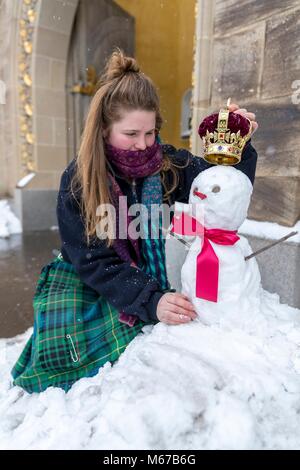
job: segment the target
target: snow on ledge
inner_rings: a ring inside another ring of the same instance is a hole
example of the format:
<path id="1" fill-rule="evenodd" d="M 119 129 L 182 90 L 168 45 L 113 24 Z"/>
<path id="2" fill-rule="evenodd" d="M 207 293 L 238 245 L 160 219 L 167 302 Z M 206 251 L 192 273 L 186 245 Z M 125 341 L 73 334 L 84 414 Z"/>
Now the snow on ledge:
<path id="1" fill-rule="evenodd" d="M 288 227 L 280 225 L 276 223 L 255 221 L 255 220 L 246 219 L 239 229 L 240 234 L 252 236 L 266 239 L 277 240 L 283 237 L 293 231 L 298 231 L 298 234 L 288 239 L 287 242 L 296 243 L 300 243 L 300 220 L 292 227 Z"/>
<path id="2" fill-rule="evenodd" d="M 0 200 L 0 238 L 8 238 L 12 234 L 21 233 L 22 229 L 21 224 L 19 220 L 11 210 L 7 200 Z"/>
<path id="3" fill-rule="evenodd" d="M 19 181 L 16 186 L 18 188 L 22 188 L 26 186 L 33 178 L 36 175 L 34 174 L 36 173 L 32 172 L 26 175 L 20 180 Z"/>

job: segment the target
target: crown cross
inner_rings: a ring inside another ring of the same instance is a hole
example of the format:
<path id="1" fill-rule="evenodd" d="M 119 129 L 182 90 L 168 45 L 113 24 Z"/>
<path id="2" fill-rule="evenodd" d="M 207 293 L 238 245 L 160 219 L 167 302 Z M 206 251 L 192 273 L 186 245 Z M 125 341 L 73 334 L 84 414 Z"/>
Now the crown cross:
<path id="1" fill-rule="evenodd" d="M 221 109 L 219 112 L 217 129 L 212 133 L 207 130 L 206 134 L 203 138 L 204 148 L 204 159 L 210 163 L 225 165 L 234 165 L 240 162 L 244 146 L 251 136 L 251 121 L 248 119 L 250 126 L 248 134 L 242 137 L 239 130 L 235 133 L 230 131 L 228 127 L 229 111 L 229 106 L 230 100 L 227 101 L 227 109 Z"/>

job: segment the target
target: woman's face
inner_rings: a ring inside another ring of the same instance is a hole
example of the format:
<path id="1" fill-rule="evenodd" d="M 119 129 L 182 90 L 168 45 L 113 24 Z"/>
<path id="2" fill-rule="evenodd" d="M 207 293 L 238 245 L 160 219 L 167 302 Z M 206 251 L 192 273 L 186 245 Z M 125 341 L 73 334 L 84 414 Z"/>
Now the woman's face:
<path id="1" fill-rule="evenodd" d="M 154 111 L 136 110 L 131 111 L 123 111 L 122 116 L 120 120 L 112 124 L 108 132 L 104 136 L 108 143 L 123 150 L 143 150 L 155 143 L 155 131 L 156 115 Z"/>

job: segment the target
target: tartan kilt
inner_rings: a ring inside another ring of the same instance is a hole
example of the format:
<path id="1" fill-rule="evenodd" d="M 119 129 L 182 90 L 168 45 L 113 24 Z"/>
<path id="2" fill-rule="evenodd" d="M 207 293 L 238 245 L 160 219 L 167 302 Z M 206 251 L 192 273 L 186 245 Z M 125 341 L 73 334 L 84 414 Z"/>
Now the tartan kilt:
<path id="1" fill-rule="evenodd" d="M 37 282 L 36 289 L 33 299 L 34 319 L 34 327 L 32 335 L 12 370 L 13 384 L 21 387 L 30 393 L 43 391 L 50 386 L 62 388 L 67 392 L 75 382 L 81 378 L 96 375 L 99 369 L 107 362 L 115 362 L 131 341 L 141 330 L 146 323 L 138 319 L 133 327 L 119 321 L 119 312 L 94 290 L 82 282 L 71 264 L 64 261 L 60 255 L 43 267 Z"/>

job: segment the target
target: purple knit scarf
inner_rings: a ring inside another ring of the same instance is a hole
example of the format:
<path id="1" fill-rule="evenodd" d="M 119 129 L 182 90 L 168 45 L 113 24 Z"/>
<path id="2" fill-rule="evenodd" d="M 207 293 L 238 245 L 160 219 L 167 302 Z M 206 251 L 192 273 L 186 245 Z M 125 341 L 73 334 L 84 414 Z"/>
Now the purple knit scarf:
<path id="1" fill-rule="evenodd" d="M 108 160 L 118 171 L 121 176 L 132 178 L 140 178 L 149 176 L 159 171 L 162 164 L 162 150 L 161 145 L 157 142 L 143 150 L 134 151 L 130 150 L 123 150 L 113 146 L 105 142 L 105 153 Z M 127 204 L 125 208 L 124 200 L 120 198 L 123 194 L 119 185 L 113 175 L 109 174 L 113 200 L 116 211 L 116 238 L 113 245 L 115 250 L 121 259 L 126 262 L 130 262 L 132 267 L 136 267 L 140 259 L 138 240 L 131 238 L 128 232 L 128 239 L 123 239 L 119 238 L 119 209 L 128 227 L 132 219 L 128 214 Z M 123 323 L 133 326 L 136 322 L 137 316 L 125 314 L 125 312 L 119 312 L 119 320 Z M 130 250 L 130 246 L 134 248 L 135 260 L 131 255 Z"/>
<path id="2" fill-rule="evenodd" d="M 106 142 L 105 145 L 105 151 L 107 158 L 118 170 L 121 176 L 135 178 L 144 177 L 157 172 L 161 168 L 162 160 L 162 152 L 161 145 L 157 142 L 143 150 L 131 151 L 133 150 L 124 150 L 117 148 Z"/>

